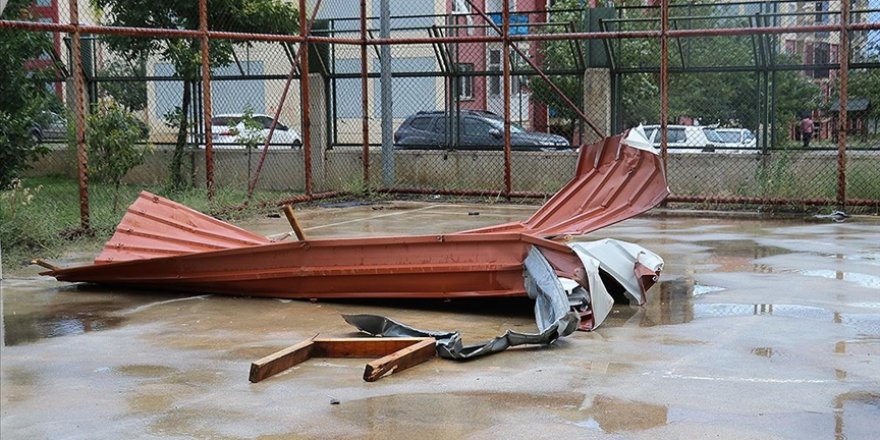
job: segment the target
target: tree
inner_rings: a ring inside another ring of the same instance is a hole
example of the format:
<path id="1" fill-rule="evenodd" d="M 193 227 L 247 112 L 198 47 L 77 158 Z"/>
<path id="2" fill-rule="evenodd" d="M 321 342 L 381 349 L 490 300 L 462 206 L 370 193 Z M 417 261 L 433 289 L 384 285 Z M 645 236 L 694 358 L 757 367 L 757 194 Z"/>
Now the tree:
<path id="1" fill-rule="evenodd" d="M 874 121 L 875 128 L 880 122 L 880 69 L 876 68 L 872 69 L 855 69 L 850 72 L 848 87 L 848 91 L 850 99 L 857 98 L 868 98 L 870 106 L 868 117 Z"/>
<path id="2" fill-rule="evenodd" d="M 0 189 L 7 189 L 14 180 L 36 160 L 48 151 L 46 147 L 38 144 L 31 134 L 36 124 L 40 124 L 42 112 L 58 102 L 45 85 L 45 81 L 52 73 L 28 67 L 28 61 L 34 59 L 37 55 L 53 50 L 51 38 L 45 33 L 2 29 L 0 33 Z M 31 19 L 28 9 L 31 2 L 27 0 L 10 0 L 1 17 L 5 19 L 15 19 L 24 20 Z"/>
<path id="3" fill-rule="evenodd" d="M 822 94 L 819 85 L 800 72 L 794 71 L 778 71 L 775 78 L 776 85 L 775 118 L 772 129 L 777 144 L 781 144 L 787 137 L 790 125 L 800 120 L 803 113 L 820 107 Z"/>
<path id="4" fill-rule="evenodd" d="M 113 97 L 116 102 L 131 111 L 135 111 L 144 110 L 147 106 L 147 85 L 145 81 L 115 81 L 111 79 L 101 83 L 101 95 Z M 146 60 L 142 59 L 130 64 L 123 60 L 117 59 L 113 59 L 104 66 L 99 72 L 99 76 L 111 78 L 132 78 L 130 77 L 143 78 L 146 76 Z"/>
<path id="5" fill-rule="evenodd" d="M 124 176 L 133 168 L 144 161 L 144 150 L 139 148 L 135 144 L 139 138 L 141 129 L 138 123 L 138 119 L 120 105 L 111 97 L 101 98 L 95 109 L 88 117 L 86 123 L 86 142 L 90 156 L 89 173 L 92 179 L 99 182 L 106 182 L 114 185 L 113 210 L 117 211 L 119 190 Z"/>
<path id="6" fill-rule="evenodd" d="M 180 109 L 174 112 L 177 135 L 175 148 L 170 167 L 170 189 L 178 189 L 185 184 L 183 165 L 184 151 L 189 124 L 188 117 L 192 101 L 191 85 L 200 79 L 201 72 L 200 43 L 199 39 L 166 38 L 160 39 L 111 36 L 104 38 L 110 49 L 127 61 L 132 62 L 158 56 L 174 65 L 175 75 L 184 80 Z M 208 10 L 208 21 L 210 29 L 220 31 L 290 34 L 298 32 L 299 15 L 296 9 L 289 3 L 278 0 L 211 0 Z M 161 0 L 90 0 L 95 9 L 103 11 L 103 21 L 105 25 L 174 29 L 187 29 L 194 30 L 199 28 L 199 10 L 197 1 Z M 232 62 L 233 44 L 248 44 L 234 41 L 211 39 L 209 52 L 211 66 L 225 66 Z"/>
<path id="7" fill-rule="evenodd" d="M 579 115 L 566 105 L 544 79 L 534 78 L 529 85 L 531 93 L 530 100 L 548 105 L 555 117 L 566 121 L 561 130 L 563 136 L 571 138 Z M 546 72 L 569 70 L 577 68 L 575 61 L 577 56 L 573 51 L 579 50 L 580 46 L 570 41 L 545 41 L 540 43 L 539 51 L 541 58 L 541 68 Z M 575 29 L 579 29 L 583 10 L 582 0 L 559 0 L 548 11 L 551 21 L 562 23 L 574 23 Z M 551 80 L 579 109 L 583 109 L 583 80 L 582 75 L 574 74 L 548 75 Z M 568 27 L 558 26 L 546 30 L 551 33 L 571 31 Z"/>

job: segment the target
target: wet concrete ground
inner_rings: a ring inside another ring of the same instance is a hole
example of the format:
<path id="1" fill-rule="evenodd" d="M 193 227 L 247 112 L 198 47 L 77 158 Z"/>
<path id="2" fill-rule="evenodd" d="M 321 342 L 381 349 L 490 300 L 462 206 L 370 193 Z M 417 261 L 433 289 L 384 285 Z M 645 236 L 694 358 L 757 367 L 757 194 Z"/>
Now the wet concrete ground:
<path id="1" fill-rule="evenodd" d="M 630 220 L 590 235 L 590 239 L 610 237 L 637 242 L 662 255 L 667 264 L 660 283 L 651 290 L 646 307 L 615 306 L 609 320 L 595 333 L 578 333 L 547 348 L 517 349 L 464 364 L 437 359 L 371 384 L 361 380 L 365 360 L 315 359 L 257 385 L 247 382 L 250 361 L 312 336 L 353 336 L 341 313 L 377 313 L 426 329 L 461 330 L 467 342 L 492 337 L 509 328 L 527 332 L 535 328 L 528 302 L 308 302 L 77 287 L 30 275 L 2 281 L 2 350 L 0 354 L 0 431 L 3 439 L 186 438 L 380 438 L 384 439 L 535 438 L 595 438 L 870 439 L 880 433 L 880 221 L 862 217 L 844 224 L 672 217 L 655 215 Z M 374 235 L 448 232 L 524 218 L 535 208 L 491 205 L 437 205 L 403 202 L 376 206 L 343 206 L 303 211 L 298 215 L 309 236 Z M 265 235 L 289 230 L 284 218 L 262 218 L 242 225 Z"/>

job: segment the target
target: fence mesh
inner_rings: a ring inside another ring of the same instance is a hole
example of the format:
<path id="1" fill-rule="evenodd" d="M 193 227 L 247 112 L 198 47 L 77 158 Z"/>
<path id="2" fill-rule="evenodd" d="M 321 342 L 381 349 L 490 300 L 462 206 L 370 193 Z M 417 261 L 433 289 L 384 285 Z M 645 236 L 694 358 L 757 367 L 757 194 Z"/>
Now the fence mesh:
<path id="1" fill-rule="evenodd" d="M 215 212 L 245 203 L 253 181 L 256 201 L 278 202 L 298 195 L 333 191 L 359 193 L 367 189 L 456 194 L 550 194 L 571 176 L 580 146 L 640 125 L 659 153 L 662 115 L 666 115 L 669 184 L 675 200 L 724 202 L 735 208 L 781 198 L 792 207 L 816 203 L 873 213 L 880 209 L 880 7 L 869 1 L 779 1 L 669 2 L 667 109 L 661 109 L 661 10 L 659 1 L 538 2 L 514 1 L 509 16 L 509 46 L 504 43 L 502 1 L 450 2 L 391 2 L 388 21 L 382 21 L 381 0 L 368 1 L 363 22 L 359 1 L 307 2 L 310 44 L 301 43 L 299 2 L 250 0 L 244 9 L 222 1 L 208 3 L 211 115 L 208 119 L 201 60 L 198 1 L 174 6 L 174 11 L 160 10 L 162 6 L 114 0 L 75 1 L 80 23 L 95 31 L 79 35 L 81 67 L 76 66 L 70 2 L 54 0 L 11 0 L 2 17 L 3 57 L 12 85 L 3 104 L 4 115 L 17 115 L 26 138 L 4 138 L 4 241 L 20 233 L 16 222 L 44 222 L 51 232 L 76 230 L 87 218 L 91 228 L 108 233 L 137 192 L 146 190 Z M 80 181 L 77 167 L 75 77 L 79 71 L 84 81 L 88 181 Z M 39 190 L 44 207 L 10 208 Z M 509 115 L 511 154 L 505 157 L 505 115 Z M 849 6 L 849 32 L 841 33 L 842 7 Z M 30 220 L 40 209 L 54 209 L 56 216 Z M 840 95 L 847 96 L 846 121 L 841 123 Z M 275 129 L 264 158 L 262 148 L 273 125 Z M 11 99 L 17 88 L 26 91 L 20 103 Z M 207 161 L 208 138 L 213 147 L 213 161 Z M 88 217 L 79 206 L 87 195 Z M 839 60 L 848 59 L 846 78 Z M 839 161 L 842 134 L 845 161 Z M 25 244 L 39 248 L 41 237 Z M 152 28 L 150 35 L 129 28 Z"/>

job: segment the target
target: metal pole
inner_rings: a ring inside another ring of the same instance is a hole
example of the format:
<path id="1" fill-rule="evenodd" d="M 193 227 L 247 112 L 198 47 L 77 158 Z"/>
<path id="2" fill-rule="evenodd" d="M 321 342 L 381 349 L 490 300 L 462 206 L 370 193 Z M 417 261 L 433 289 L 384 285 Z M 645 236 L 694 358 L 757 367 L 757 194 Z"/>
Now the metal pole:
<path id="1" fill-rule="evenodd" d="M 509 37 L 509 8 L 510 0 L 503 0 L 502 5 L 502 24 L 503 48 L 502 52 L 503 64 L 503 87 L 504 131 L 503 135 L 504 145 L 504 189 L 506 197 L 509 199 L 512 191 L 511 161 L 510 116 L 511 118 L 510 99 L 511 95 L 510 84 L 510 52 L 509 48 L 510 42 Z"/>
<path id="2" fill-rule="evenodd" d="M 594 125 L 585 115 L 582 110 L 569 99 L 566 95 L 543 71 L 532 59 L 515 45 L 510 45 L 510 42 L 515 40 L 508 35 L 504 36 L 502 31 L 492 20 L 488 15 L 474 4 L 473 0 L 465 0 L 477 14 L 481 16 L 490 27 L 497 33 L 502 35 L 501 41 L 509 45 L 504 47 L 509 47 L 515 51 L 547 84 L 569 108 L 579 116 L 593 131 L 598 137 L 605 137 L 605 134 Z M 546 34 L 538 36 L 541 38 L 524 38 L 530 35 L 520 36 L 514 41 L 535 41 L 557 39 L 553 37 L 561 34 Z M 457 37 L 455 41 L 460 41 L 466 38 L 473 38 L 471 37 Z M 488 41 L 484 36 L 483 41 Z"/>
<path id="3" fill-rule="evenodd" d="M 70 19 L 73 30 L 71 38 L 71 46 L 73 61 L 72 73 L 74 81 L 76 131 L 77 159 L 78 178 L 80 202 L 80 213 L 81 229 L 86 230 L 90 228 L 88 177 L 88 156 L 85 141 L 85 120 L 84 83 L 81 48 L 81 29 L 79 23 L 77 0 L 69 0 Z"/>
<path id="4" fill-rule="evenodd" d="M 842 0 L 841 4 L 839 61 L 840 69 L 839 75 L 840 79 L 839 106 L 838 133 L 838 184 L 836 202 L 837 200 L 838 209 L 845 210 L 846 204 L 846 146 L 848 122 L 847 108 L 848 100 L 848 68 L 850 43 L 847 27 L 849 22 L 850 0 Z"/>
<path id="5" fill-rule="evenodd" d="M 202 33 L 201 40 L 201 54 L 203 97 L 204 127 L 206 182 L 207 196 L 209 200 L 213 200 L 214 194 L 214 162 L 213 157 L 212 122 L 211 77 L 209 54 L 208 23 L 207 18 L 207 0 L 199 0 L 199 29 Z"/>
<path id="6" fill-rule="evenodd" d="M 391 60 L 391 52 L 389 43 L 381 45 L 380 68 L 381 107 L 382 155 L 382 173 L 384 187 L 393 186 L 395 179 L 395 161 L 393 147 L 393 130 Z M 390 0 L 381 0 L 380 23 L 380 38 L 390 38 Z"/>
<path id="7" fill-rule="evenodd" d="M 307 195 L 312 195 L 313 184 L 312 179 L 311 129 L 310 113 L 309 64 L 309 53 L 308 40 L 310 30 L 307 25 L 306 10 L 306 0 L 299 0 L 300 16 L 300 31 L 303 38 L 299 52 L 300 58 L 300 81 L 302 116 L 302 132 L 304 156 L 305 191 Z"/>
<path id="8" fill-rule="evenodd" d="M 367 51 L 367 39 L 366 0 L 360 0 L 360 25 L 361 39 L 362 43 L 360 47 L 361 67 L 361 96 L 362 118 L 362 149 L 363 177 L 365 189 L 370 187 L 370 176 L 369 137 L 369 119 L 368 94 L 368 74 Z"/>
<path id="9" fill-rule="evenodd" d="M 282 110 L 284 107 L 291 84 L 293 79 L 298 72 L 301 78 L 303 73 L 298 71 L 297 59 L 299 59 L 304 48 L 307 47 L 304 43 L 300 43 L 293 57 L 290 70 L 277 107 L 272 121 L 269 128 L 269 132 L 264 140 L 261 154 L 253 177 L 249 177 L 249 181 L 247 193 L 247 201 L 251 199 L 261 172 L 272 139 Z M 317 0 L 310 19 L 306 28 L 306 34 L 310 33 L 311 28 L 321 4 L 321 0 Z"/>
<path id="10" fill-rule="evenodd" d="M 668 58 L 669 54 L 668 49 L 669 13 L 669 0 L 661 0 L 660 6 L 661 20 L 661 27 L 660 44 L 661 46 L 660 63 L 660 141 L 662 158 L 664 165 L 664 169 L 668 168 L 668 104 L 669 106 L 668 97 L 669 90 L 668 77 Z"/>

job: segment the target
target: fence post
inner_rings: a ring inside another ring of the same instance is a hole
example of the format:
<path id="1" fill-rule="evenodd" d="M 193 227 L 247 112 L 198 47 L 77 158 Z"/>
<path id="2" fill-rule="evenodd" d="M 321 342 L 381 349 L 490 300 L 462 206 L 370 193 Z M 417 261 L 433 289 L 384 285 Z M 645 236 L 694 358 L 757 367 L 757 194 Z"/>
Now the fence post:
<path id="1" fill-rule="evenodd" d="M 396 179 L 395 158 L 393 146 L 393 87 L 391 58 L 392 54 L 390 45 L 386 42 L 380 47 L 380 79 L 381 97 L 380 101 L 381 115 L 382 157 L 382 169 L 383 183 L 386 188 L 394 185 Z M 391 31 L 390 16 L 390 0 L 380 0 L 380 38 L 389 40 Z"/>
<path id="2" fill-rule="evenodd" d="M 214 194 L 214 170 L 212 130 L 212 109 L 211 86 L 211 76 L 209 54 L 209 46 L 207 12 L 207 0 L 199 0 L 199 29 L 201 33 L 201 53 L 203 96 L 203 112 L 206 171 L 206 187 L 208 200 L 213 200 Z"/>
<path id="3" fill-rule="evenodd" d="M 360 0 L 360 20 L 361 44 L 360 48 L 361 66 L 361 96 L 362 118 L 362 154 L 363 170 L 364 188 L 370 189 L 370 175 L 369 168 L 370 164 L 369 149 L 369 140 L 368 87 L 367 39 L 366 0 Z"/>
<path id="4" fill-rule="evenodd" d="M 504 123 L 504 131 L 503 135 L 504 145 L 504 193 L 509 201 L 512 190 L 511 161 L 510 99 L 511 95 L 510 84 L 510 35 L 509 23 L 510 19 L 509 12 L 510 0 L 503 0 L 502 5 L 502 17 L 503 77 Z"/>
<path id="5" fill-rule="evenodd" d="M 310 30 L 307 28 L 306 13 L 306 0 L 299 0 L 300 27 L 300 34 L 303 38 L 299 52 L 300 56 L 300 82 L 302 114 L 302 133 L 304 157 L 305 194 L 311 195 L 313 191 L 312 173 L 311 140 L 310 100 L 309 75 L 309 56 L 308 35 Z"/>
<path id="6" fill-rule="evenodd" d="M 669 0 L 660 0 L 660 7 L 661 23 L 660 46 L 660 130 L 660 142 L 662 159 L 665 169 L 668 175 L 668 152 L 667 148 L 668 138 L 668 39 Z"/>
<path id="7" fill-rule="evenodd" d="M 77 161 L 81 228 L 85 230 L 89 229 L 90 225 L 88 175 L 88 158 L 85 141 L 85 116 L 84 83 L 81 48 L 81 39 L 77 0 L 69 0 L 70 20 L 73 27 L 73 34 L 71 38 L 71 47 L 73 62 L 72 74 L 74 81 L 74 88 L 76 128 Z"/>
<path id="8" fill-rule="evenodd" d="M 838 126 L 838 155 L 837 159 L 838 169 L 838 184 L 836 201 L 838 209 L 845 210 L 846 204 L 846 155 L 847 143 L 846 145 L 848 122 L 847 117 L 848 85 L 849 38 L 848 31 L 850 4 L 850 0 L 841 0 L 840 35 L 840 48 L 838 52 L 840 69 L 839 113 Z"/>

